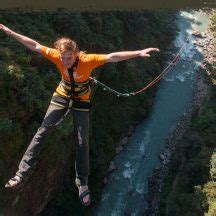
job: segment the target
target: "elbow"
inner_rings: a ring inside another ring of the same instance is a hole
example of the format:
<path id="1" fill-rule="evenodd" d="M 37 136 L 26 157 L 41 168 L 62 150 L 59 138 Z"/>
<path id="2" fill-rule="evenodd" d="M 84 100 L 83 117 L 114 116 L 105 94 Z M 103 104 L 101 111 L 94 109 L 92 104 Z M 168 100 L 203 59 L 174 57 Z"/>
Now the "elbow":
<path id="1" fill-rule="evenodd" d="M 111 53 L 109 54 L 107 54 L 106 57 L 106 62 L 117 62 L 117 60 L 113 54 Z"/>

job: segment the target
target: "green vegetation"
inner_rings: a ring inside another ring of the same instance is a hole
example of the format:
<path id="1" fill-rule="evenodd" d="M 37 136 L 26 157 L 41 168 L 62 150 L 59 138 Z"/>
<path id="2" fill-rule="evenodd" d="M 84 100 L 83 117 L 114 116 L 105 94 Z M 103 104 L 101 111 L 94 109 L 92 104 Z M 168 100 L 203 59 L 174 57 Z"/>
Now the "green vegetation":
<path id="1" fill-rule="evenodd" d="M 214 65 L 207 65 L 211 74 L 207 79 L 209 83 L 212 87 L 209 101 L 203 106 L 199 115 L 194 118 L 190 127 L 177 147 L 171 159 L 168 174 L 164 181 L 160 198 L 160 202 L 159 215 L 174 216 L 216 216 L 216 138 L 216 92 L 215 83 L 216 73 Z M 214 14 L 213 19 L 212 31 L 215 32 L 216 28 L 216 14 Z"/>
<path id="2" fill-rule="evenodd" d="M 44 12 L 38 13 L 16 13 L 0 12 L 1 23 L 18 32 L 34 39 L 47 46 L 51 46 L 58 36 L 68 36 L 76 40 L 81 50 L 86 50 L 90 53 L 107 53 L 124 50 L 134 50 L 149 47 L 159 47 L 161 51 L 158 55 L 154 53 L 150 59 L 136 59 L 114 64 L 108 64 L 94 72 L 99 79 L 120 91 L 127 92 L 139 89 L 151 81 L 161 70 L 165 61 L 164 53 L 174 38 L 176 30 L 173 20 L 173 14 L 165 10 L 154 12 L 120 12 L 88 13 L 70 12 L 63 10 L 53 13 Z M 0 105 L 0 182 L 2 186 L 16 172 L 18 163 L 37 129 L 40 125 L 49 103 L 52 94 L 60 79 L 60 75 L 54 65 L 36 53 L 33 53 L 13 39 L 0 32 Z M 110 161 L 115 154 L 115 148 L 116 144 L 134 121 L 142 119 L 148 114 L 153 101 L 155 87 L 141 95 L 130 98 L 118 98 L 104 91 L 99 87 L 94 87 L 92 101 L 90 139 L 90 151 L 91 173 L 89 181 L 90 187 L 93 194 L 93 203 L 97 202 L 100 198 L 102 182 Z M 55 182 L 60 179 L 60 183 L 51 200 L 41 215 L 81 215 L 86 214 L 86 209 L 80 206 L 73 180 L 75 176 L 74 169 L 74 149 L 71 132 L 73 127 L 70 116 L 50 136 L 39 157 L 39 165 L 32 177 L 29 184 L 38 188 L 43 181 L 49 183 L 50 173 L 54 175 L 51 180 Z M 29 189 L 31 196 L 26 203 L 20 199 L 19 208 L 30 210 L 39 198 L 34 194 L 38 191 Z M 11 207 L 12 194 L 1 191 L 0 196 L 0 208 L 4 210 Z M 40 196 L 44 196 L 42 187 Z"/>

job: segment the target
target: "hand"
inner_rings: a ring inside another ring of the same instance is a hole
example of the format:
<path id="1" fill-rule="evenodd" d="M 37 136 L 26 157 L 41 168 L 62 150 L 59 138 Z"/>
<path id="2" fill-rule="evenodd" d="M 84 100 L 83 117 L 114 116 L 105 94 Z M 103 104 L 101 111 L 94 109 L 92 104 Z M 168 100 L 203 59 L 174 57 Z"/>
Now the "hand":
<path id="1" fill-rule="evenodd" d="M 0 30 L 4 31 L 7 35 L 10 35 L 12 31 L 8 28 L 2 24 L 0 24 Z"/>
<path id="2" fill-rule="evenodd" d="M 159 49 L 157 48 L 146 48 L 148 49 L 144 49 L 140 51 L 140 55 L 138 56 L 143 57 L 150 57 L 150 54 L 148 54 L 154 51 L 157 51 L 158 53 Z"/>

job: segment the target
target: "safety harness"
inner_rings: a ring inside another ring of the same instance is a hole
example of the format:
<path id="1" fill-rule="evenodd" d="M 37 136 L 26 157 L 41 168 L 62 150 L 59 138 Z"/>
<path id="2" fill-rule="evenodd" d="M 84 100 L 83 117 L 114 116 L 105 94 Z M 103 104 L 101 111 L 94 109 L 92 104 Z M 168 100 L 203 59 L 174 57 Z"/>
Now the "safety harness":
<path id="1" fill-rule="evenodd" d="M 75 72 L 78 65 L 79 59 L 78 57 L 77 57 L 72 67 L 68 69 L 68 71 L 70 78 L 70 82 L 66 81 L 63 77 L 56 91 L 53 96 L 52 100 L 52 104 L 53 102 L 64 107 L 70 107 L 75 110 L 84 111 L 89 111 L 90 107 L 91 107 L 90 100 L 82 100 L 78 97 L 89 92 L 90 90 L 90 83 L 89 79 L 83 82 L 75 82 L 74 77 L 74 72 Z M 66 98 L 61 96 L 58 92 L 58 88 L 59 88 L 64 92 L 67 97 L 67 100 Z"/>

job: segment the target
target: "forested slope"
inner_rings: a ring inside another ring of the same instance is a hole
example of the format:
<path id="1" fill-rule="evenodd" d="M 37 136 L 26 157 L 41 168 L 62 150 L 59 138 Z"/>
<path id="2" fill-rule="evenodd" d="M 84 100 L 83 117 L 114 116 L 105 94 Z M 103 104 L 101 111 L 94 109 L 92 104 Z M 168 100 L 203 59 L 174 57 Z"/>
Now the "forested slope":
<path id="1" fill-rule="evenodd" d="M 25 186 L 21 192 L 14 192 L 6 191 L 3 187 L 7 180 L 15 174 L 18 164 L 30 141 L 37 129 L 40 125 L 49 103 L 52 94 L 60 79 L 60 75 L 54 65 L 40 55 L 32 52 L 16 41 L 1 32 L 0 37 L 0 154 L 0 181 L 1 185 L 0 196 L 0 210 L 8 215 L 33 215 L 42 211 L 41 215 L 78 215 L 87 214 L 79 203 L 77 191 L 74 184 L 74 151 L 71 115 L 66 118 L 49 137 L 40 155 L 38 164 Z M 117 51 L 142 49 L 148 47 L 157 47 L 162 51 L 158 54 L 154 54 L 148 59 L 135 59 L 117 63 L 110 63 L 97 69 L 94 73 L 100 80 L 116 89 L 124 92 L 136 90 L 144 86 L 160 73 L 166 58 L 165 52 L 172 42 L 176 32 L 173 13 L 165 10 L 154 12 L 145 11 L 141 12 L 125 12 L 83 13 L 60 10 L 54 13 L 44 11 L 39 13 L 25 13 L 0 11 L 0 22 L 17 32 L 36 40 L 43 45 L 51 47 L 58 36 L 68 36 L 74 39 L 78 43 L 80 50 L 87 50 L 87 53 L 109 53 Z M 129 98 L 119 98 L 104 91 L 99 87 L 94 87 L 92 101 L 90 139 L 90 151 L 91 173 L 89 181 L 89 186 L 93 195 L 93 205 L 100 197 L 102 182 L 107 170 L 109 162 L 115 154 L 115 148 L 117 143 L 134 121 L 140 120 L 146 117 L 153 102 L 155 87 L 141 95 Z"/>

